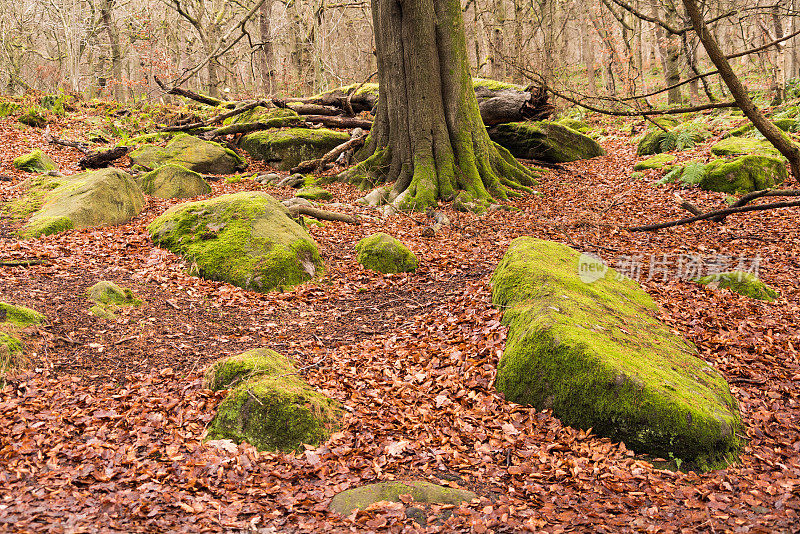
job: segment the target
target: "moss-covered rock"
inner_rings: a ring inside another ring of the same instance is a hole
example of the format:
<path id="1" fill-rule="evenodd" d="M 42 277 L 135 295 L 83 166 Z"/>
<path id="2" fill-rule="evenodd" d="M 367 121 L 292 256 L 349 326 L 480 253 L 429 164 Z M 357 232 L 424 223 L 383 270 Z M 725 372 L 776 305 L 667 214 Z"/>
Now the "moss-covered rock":
<path id="1" fill-rule="evenodd" d="M 788 174 L 785 164 L 779 159 L 761 155 L 750 155 L 740 157 L 730 161 L 724 160 L 714 160 L 705 165 L 703 175 L 698 184 L 704 190 L 724 192 L 733 194 L 750 192 L 770 188 L 788 179 Z"/>
<path id="2" fill-rule="evenodd" d="M 189 198 L 210 193 L 212 188 L 200 174 L 175 164 L 167 164 L 138 178 L 137 181 L 144 193 L 161 198 Z"/>
<path id="3" fill-rule="evenodd" d="M 30 108 L 17 119 L 18 122 L 25 125 L 38 128 L 42 128 L 47 125 L 48 121 L 45 111 L 37 106 L 35 106 Z"/>
<path id="4" fill-rule="evenodd" d="M 676 160 L 676 156 L 668 154 L 657 154 L 657 155 L 636 163 L 634 166 L 634 170 L 647 170 L 662 169 Z"/>
<path id="5" fill-rule="evenodd" d="M 4 323 L 18 327 L 25 327 L 40 324 L 46 320 L 44 315 L 32 309 L 22 306 L 16 306 L 2 302 L 0 302 L 0 323 Z"/>
<path id="6" fill-rule="evenodd" d="M 634 451 L 662 458 L 678 458 L 697 469 L 719 468 L 735 460 L 742 445 L 742 423 L 737 404 L 721 374 L 697 356 L 696 348 L 675 334 L 657 319 L 657 306 L 635 281 L 618 276 L 613 269 L 599 268 L 595 261 L 561 244 L 525 237 L 514 240 L 492 277 L 494 304 L 504 310 L 503 323 L 509 326 L 507 345 L 499 364 L 495 386 L 511 401 L 551 409 L 565 424 L 592 429 L 599 435 L 623 442 Z"/>
<path id="7" fill-rule="evenodd" d="M 92 314 L 102 318 L 112 319 L 116 319 L 116 313 L 121 307 L 130 306 L 138 306 L 142 303 L 141 299 L 137 298 L 130 289 L 121 287 L 110 281 L 99 281 L 87 290 L 87 298 L 95 304 L 89 309 Z"/>
<path id="8" fill-rule="evenodd" d="M 210 387 L 215 390 L 232 388 L 230 392 L 218 407 L 218 411 L 210 426 L 207 439 L 231 439 L 237 443 L 248 442 L 259 450 L 300 450 L 303 444 L 317 445 L 325 440 L 338 428 L 341 417 L 341 408 L 337 402 L 316 391 L 299 377 L 296 369 L 289 360 L 268 349 L 257 349 L 217 362 L 207 374 L 206 379 Z"/>
<path id="9" fill-rule="evenodd" d="M 732 271 L 714 275 L 710 275 L 694 280 L 699 284 L 715 288 L 717 287 L 730 290 L 750 298 L 772 302 L 778 297 L 778 293 L 773 289 L 768 286 L 751 273 L 740 271 Z"/>
<path id="10" fill-rule="evenodd" d="M 298 190 L 295 196 L 301 198 L 314 201 L 315 200 L 329 200 L 333 198 L 331 192 L 323 188 L 318 187 L 314 186 L 307 186 L 309 187 L 304 187 Z"/>
<path id="11" fill-rule="evenodd" d="M 56 164 L 50 157 L 39 149 L 35 149 L 31 153 L 17 157 L 13 161 L 13 166 L 18 169 L 26 172 L 39 173 L 46 173 L 57 169 Z"/>
<path id="12" fill-rule="evenodd" d="M 330 505 L 330 510 L 343 515 L 348 515 L 357 509 L 364 510 L 374 503 L 383 501 L 394 502 L 400 502 L 400 495 L 408 494 L 412 496 L 414 503 L 431 503 L 457 505 L 479 498 L 474 492 L 466 490 L 437 485 L 426 481 L 386 481 L 358 487 L 343 491 L 334 496 Z"/>
<path id="13" fill-rule="evenodd" d="M 282 130 L 270 130 L 255 132 L 244 136 L 239 145 L 254 158 L 264 160 L 271 166 L 278 170 L 287 171 L 296 166 L 302 161 L 319 158 L 329 151 L 350 139 L 349 135 L 344 132 L 339 132 L 324 128 L 317 129 L 299 128 L 291 128 Z"/>
<path id="14" fill-rule="evenodd" d="M 412 272 L 416 270 L 418 263 L 416 256 L 404 245 L 400 241 L 389 235 L 381 232 L 364 238 L 356 245 L 357 261 L 366 268 L 386 274 L 387 273 Z"/>
<path id="15" fill-rule="evenodd" d="M 243 288 L 264 291 L 297 285 L 322 274 L 323 264 L 316 245 L 307 232 L 289 217 L 287 208 L 268 194 L 259 192 L 241 192 L 201 201 L 185 203 L 174 206 L 147 226 L 154 243 L 186 257 L 193 265 L 193 271 L 207 279 L 226 281 Z"/>
<path id="16" fill-rule="evenodd" d="M 561 125 L 583 134 L 587 133 L 589 129 L 589 125 L 585 122 L 580 120 L 569 118 L 562 118 L 556 121 L 556 122 Z"/>
<path id="17" fill-rule="evenodd" d="M 224 124 L 236 124 L 258 122 L 262 122 L 273 128 L 289 127 L 298 123 L 302 118 L 296 112 L 291 109 L 283 108 L 266 108 L 258 105 L 257 107 L 225 120 Z"/>
<path id="18" fill-rule="evenodd" d="M 500 124 L 488 129 L 491 139 L 508 150 L 516 157 L 539 160 L 556 163 L 568 162 L 605 155 L 603 148 L 594 140 L 569 128 L 553 122 L 545 121 L 528 121 Z"/>
<path id="19" fill-rule="evenodd" d="M 112 225 L 125 223 L 142 211 L 145 200 L 139 187 L 128 174 L 115 168 L 106 168 L 67 177 L 54 177 L 36 183 L 25 193 L 29 198 L 18 201 L 32 206 L 41 205 L 20 232 L 20 236 L 29 238 L 61 232 L 69 229 Z"/>
<path id="20" fill-rule="evenodd" d="M 198 173 L 209 174 L 229 174 L 245 168 L 247 163 L 241 156 L 217 143 L 203 140 L 186 134 L 182 134 L 174 137 L 165 147 L 149 144 L 142 145 L 130 154 L 132 161 L 137 165 L 149 171 L 168 164 L 179 165 Z"/>
<path id="21" fill-rule="evenodd" d="M 749 155 L 754 154 L 765 155 L 773 157 L 781 157 L 780 152 L 776 149 L 767 141 L 753 138 L 730 137 L 720 141 L 712 146 L 710 150 L 712 154 L 721 156 L 740 155 Z"/>
<path id="22" fill-rule="evenodd" d="M 32 309 L 0 302 L 0 389 L 4 384 L 4 377 L 9 371 L 22 366 L 25 362 L 25 346 L 20 337 L 23 328 L 33 325 L 37 325 L 45 322 L 45 316 Z"/>
<path id="23" fill-rule="evenodd" d="M 798 124 L 794 118 L 790 118 L 774 118 L 772 121 L 778 128 L 785 132 L 793 132 L 797 130 Z M 755 132 L 755 127 L 752 122 L 748 122 L 745 124 L 732 130 L 724 135 L 723 138 L 745 136 Z"/>

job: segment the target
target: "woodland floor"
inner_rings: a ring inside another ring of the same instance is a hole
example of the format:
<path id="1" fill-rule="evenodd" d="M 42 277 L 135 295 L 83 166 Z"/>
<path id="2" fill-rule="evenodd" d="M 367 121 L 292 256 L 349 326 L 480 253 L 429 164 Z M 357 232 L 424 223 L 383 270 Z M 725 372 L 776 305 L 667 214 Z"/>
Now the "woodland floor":
<path id="1" fill-rule="evenodd" d="M 800 288 L 800 210 L 782 210 L 731 216 L 723 223 L 704 222 L 653 233 L 628 233 L 622 226 L 684 217 L 672 194 L 709 209 L 720 206 L 725 195 L 651 184 L 657 175 L 630 179 L 636 151 L 627 139 L 606 142 L 609 156 L 568 164 L 543 176 L 537 189 L 545 195 L 512 202 L 520 212 L 498 211 L 482 217 L 444 210 L 454 223 L 432 237 L 423 237 L 425 214 L 404 214 L 383 220 L 367 207 L 351 208 L 368 218 L 359 226 L 331 222 L 308 228 L 320 246 L 328 269 L 323 280 L 280 293 L 259 294 L 189 276 L 180 257 L 152 246 L 144 227 L 174 202 L 149 198 L 145 211 L 125 226 L 73 231 L 26 242 L 14 238 L 10 221 L 0 221 L 0 261 L 35 256 L 48 262 L 28 267 L 0 267 L 0 300 L 34 308 L 48 316 L 48 326 L 29 330 L 28 342 L 36 350 L 30 370 L 13 377 L 0 393 L 0 532 L 408 531 L 451 532 L 800 532 Z M 723 373 L 740 404 L 749 440 L 740 465 L 705 474 L 659 470 L 618 444 L 562 425 L 548 413 L 505 402 L 491 387 L 507 333 L 491 303 L 489 277 L 511 240 L 523 234 L 560 241 L 609 260 L 640 254 L 646 261 L 641 282 L 662 308 L 664 320 L 697 345 L 703 357 Z M 264 345 L 295 359 L 309 382 L 348 407 L 344 427 L 323 446 L 297 454 L 259 453 L 245 444 L 232 453 L 202 443 L 203 433 L 223 395 L 202 388 L 203 370 L 214 360 Z M 428 507 L 426 528 L 406 516 L 407 504 L 397 503 L 344 517 L 326 511 L 333 494 L 364 482 L 415 477 L 476 490 L 482 500 L 457 507 Z M 770 304 L 659 275 L 647 281 L 650 256 L 760 257 L 760 277 L 783 295 Z M 76 151 L 46 144 L 39 130 L 20 131 L 7 119 L 0 121 L 0 175 L 0 200 L 15 197 L 22 175 L 11 167 L 12 158 L 39 146 L 56 159 L 65 175 L 78 172 Z M 364 270 L 354 261 L 356 241 L 376 231 L 390 232 L 410 246 L 422 260 L 416 274 L 382 275 Z M 124 310 L 115 322 L 90 315 L 85 289 L 101 278 L 132 288 L 146 304 Z M 215 182 L 213 195 L 251 189 L 286 198 L 294 191 L 266 189 L 249 180 L 232 184 Z M 360 193 L 349 185 L 331 185 L 336 201 L 353 204 Z M 682 160 L 707 155 L 707 145 L 678 154 Z M 255 162 L 248 172 L 267 168 Z"/>

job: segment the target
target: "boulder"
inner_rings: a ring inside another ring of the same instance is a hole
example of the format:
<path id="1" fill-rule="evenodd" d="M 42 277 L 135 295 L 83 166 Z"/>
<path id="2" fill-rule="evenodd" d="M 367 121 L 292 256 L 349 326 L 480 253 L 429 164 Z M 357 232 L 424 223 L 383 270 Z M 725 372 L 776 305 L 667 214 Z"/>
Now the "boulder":
<path id="1" fill-rule="evenodd" d="M 324 128 L 315 129 L 303 128 L 291 128 L 280 130 L 268 130 L 255 132 L 244 136 L 240 142 L 241 148 L 248 152 L 253 158 L 263 160 L 273 167 L 278 170 L 287 171 L 295 167 L 302 161 L 316 159 L 321 157 L 332 149 L 349 140 L 350 136 L 345 132 L 339 132 Z"/>
<path id="2" fill-rule="evenodd" d="M 136 297 L 130 289 L 121 287 L 113 282 L 107 281 L 99 281 L 87 290 L 87 298 L 95 304 L 89 309 L 92 314 L 102 318 L 111 319 L 116 319 L 115 313 L 122 307 L 129 306 L 137 306 L 141 305 L 142 301 Z"/>
<path id="3" fill-rule="evenodd" d="M 699 278 L 695 282 L 713 289 L 718 288 L 729 289 L 729 290 L 751 298 L 769 302 L 773 302 L 778 296 L 777 292 L 765 284 L 759 279 L 751 273 L 740 271 L 731 271 L 703 277 Z"/>
<path id="4" fill-rule="evenodd" d="M 46 319 L 43 315 L 29 308 L 0 302 L 0 389 L 4 384 L 4 374 L 24 364 L 24 355 L 25 347 L 20 337 L 23 328 L 43 323 Z"/>
<path id="5" fill-rule="evenodd" d="M 301 198 L 309 200 L 329 200 L 333 198 L 331 192 L 323 188 L 313 186 L 305 187 L 298 190 L 295 196 Z"/>
<path id="6" fill-rule="evenodd" d="M 559 124 L 566 127 L 578 132 L 584 134 L 588 132 L 590 127 L 586 122 L 580 120 L 569 118 L 563 118 L 556 121 Z"/>
<path id="7" fill-rule="evenodd" d="M 130 156 L 134 164 L 149 171 L 168 164 L 176 164 L 198 173 L 209 174 L 229 174 L 245 168 L 247 163 L 239 155 L 217 143 L 203 140 L 186 134 L 176 135 L 165 147 L 151 144 L 144 144 L 132 152 Z"/>
<path id="8" fill-rule="evenodd" d="M 225 120 L 223 124 L 237 124 L 259 122 L 265 123 L 271 127 L 275 128 L 288 127 L 296 124 L 303 120 L 294 110 L 283 108 L 266 108 L 258 105 L 257 107 Z"/>
<path id="9" fill-rule="evenodd" d="M 779 159 L 761 155 L 750 155 L 740 157 L 730 161 L 722 159 L 714 160 L 705 165 L 699 185 L 704 190 L 724 192 L 733 194 L 750 192 L 770 188 L 788 179 L 788 174 L 785 164 Z"/>
<path id="10" fill-rule="evenodd" d="M 21 237 L 36 237 L 61 232 L 69 229 L 112 225 L 126 223 L 142 211 L 145 201 L 142 192 L 130 175 L 115 168 L 105 168 L 66 177 L 53 177 L 40 182 L 27 192 L 29 202 L 41 205 L 41 209 L 35 212 L 27 223 L 20 231 Z"/>
<path id="11" fill-rule="evenodd" d="M 182 166 L 174 164 L 167 164 L 138 178 L 137 181 L 144 193 L 161 198 L 189 198 L 210 193 L 212 191 L 211 187 L 201 175 Z"/>
<path id="12" fill-rule="evenodd" d="M 403 244 L 395 238 L 387 234 L 380 232 L 364 238 L 356 245 L 357 261 L 366 268 L 385 274 L 389 273 L 412 272 L 416 270 L 418 263 L 416 256 Z"/>
<path id="13" fill-rule="evenodd" d="M 330 510 L 346 516 L 351 514 L 356 509 L 365 510 L 372 504 L 383 501 L 400 502 L 400 496 L 407 494 L 412 496 L 414 503 L 431 503 L 452 505 L 456 506 L 464 502 L 479 498 L 473 491 L 443 486 L 424 481 L 385 481 L 349 489 L 341 492 L 334 496 L 330 505 Z"/>
<path id="14" fill-rule="evenodd" d="M 741 155 L 750 155 L 754 154 L 775 157 L 782 157 L 779 151 L 772 146 L 768 141 L 760 139 L 737 137 L 730 137 L 720 141 L 712 146 L 710 150 L 712 154 L 720 156 Z"/>
<path id="15" fill-rule="evenodd" d="M 509 150 L 515 157 L 538 160 L 555 163 L 567 162 L 605 155 L 603 148 L 593 139 L 569 128 L 553 122 L 543 121 L 526 121 L 500 124 L 489 129 L 489 134 L 492 140 Z"/>
<path id="16" fill-rule="evenodd" d="M 172 207 L 150 224 L 148 229 L 154 243 L 186 257 L 193 266 L 193 271 L 207 279 L 225 281 L 246 289 L 265 291 L 297 285 L 320 275 L 323 270 L 323 264 L 315 243 L 304 229 L 289 217 L 287 208 L 269 194 L 258 192 L 241 192 L 205 200 L 180 204 Z"/>
<path id="17" fill-rule="evenodd" d="M 658 154 L 642 161 L 638 162 L 634 165 L 634 170 L 640 171 L 641 170 L 647 170 L 662 169 L 676 160 L 676 156 L 668 154 Z"/>
<path id="18" fill-rule="evenodd" d="M 584 429 L 591 428 L 599 435 L 623 442 L 633 451 L 661 458 L 676 458 L 697 469 L 714 469 L 735 461 L 743 443 L 743 427 L 737 403 L 722 375 L 699 357 L 696 349 L 657 319 L 658 307 L 636 282 L 621 276 L 598 261 L 561 244 L 527 237 L 515 239 L 492 276 L 492 301 L 504 311 L 502 322 L 509 327 L 506 347 L 499 364 L 495 385 L 509 401 L 549 409 L 566 424 Z"/>
<path id="19" fill-rule="evenodd" d="M 56 164 L 51 158 L 39 149 L 36 149 L 28 154 L 17 157 L 13 161 L 13 166 L 18 169 L 26 172 L 39 173 L 45 173 L 56 170 Z"/>
<path id="20" fill-rule="evenodd" d="M 269 349 L 261 348 L 224 359 L 213 365 L 206 375 L 207 386 L 214 390 L 231 389 L 221 404 L 209 428 L 207 440 L 230 439 L 237 443 L 248 442 L 261 451 L 281 451 L 302 450 L 303 444 L 315 446 L 323 442 L 339 427 L 342 411 L 337 402 L 316 391 L 298 376 L 298 371 L 288 359 Z"/>
<path id="21" fill-rule="evenodd" d="M 773 124 L 783 131 L 786 132 L 793 132 L 797 130 L 798 126 L 798 122 L 793 118 L 787 118 L 777 118 L 772 120 Z M 755 127 L 753 123 L 748 121 L 747 123 L 742 126 L 738 127 L 723 135 L 723 139 L 730 137 L 741 137 L 755 132 Z"/>

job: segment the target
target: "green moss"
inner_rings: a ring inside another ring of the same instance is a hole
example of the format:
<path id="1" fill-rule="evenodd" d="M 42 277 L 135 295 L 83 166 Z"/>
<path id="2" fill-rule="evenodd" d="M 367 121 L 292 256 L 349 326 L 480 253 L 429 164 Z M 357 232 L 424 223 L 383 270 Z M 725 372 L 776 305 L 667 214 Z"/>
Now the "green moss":
<path id="1" fill-rule="evenodd" d="M 503 82 L 495 80 L 482 78 L 473 78 L 473 89 L 481 88 L 485 88 L 492 91 L 497 91 L 507 89 L 518 91 L 523 90 L 523 87 L 512 83 Z"/>
<path id="2" fill-rule="evenodd" d="M 788 179 L 788 175 L 785 165 L 781 160 L 761 155 L 749 155 L 737 158 L 731 161 L 721 160 L 714 160 L 706 165 L 702 177 L 699 182 L 700 187 L 705 190 L 732 193 L 745 193 L 770 188 Z"/>
<path id="3" fill-rule="evenodd" d="M 768 141 L 748 138 L 732 137 L 722 140 L 711 147 L 711 153 L 718 156 L 756 154 L 765 155 L 773 157 L 781 157 L 780 152 L 771 145 Z"/>
<path id="4" fill-rule="evenodd" d="M 786 117 L 784 118 L 773 118 L 772 123 L 784 132 L 792 132 L 797 130 L 797 121 L 793 118 Z M 723 138 L 734 137 L 742 137 L 756 132 L 755 127 L 752 122 L 748 122 L 745 124 L 732 130 L 723 136 Z"/>
<path id="5" fill-rule="evenodd" d="M 29 308 L 11 305 L 0 301 L 0 323 L 7 323 L 19 327 L 23 327 L 40 324 L 45 321 L 45 316 Z"/>
<path id="6" fill-rule="evenodd" d="M 653 127 L 642 137 L 637 146 L 637 155 L 646 155 L 657 154 L 674 150 L 684 150 L 692 147 L 710 137 L 710 133 L 705 125 L 693 122 L 679 124 L 666 131 Z M 665 122 L 660 123 L 666 126 Z"/>
<path id="7" fill-rule="evenodd" d="M 695 280 L 698 284 L 726 289 L 754 299 L 772 302 L 778 297 L 778 293 L 773 289 L 768 286 L 751 273 L 740 271 L 732 271 L 713 275 L 709 275 Z"/>
<path id="8" fill-rule="evenodd" d="M 302 161 L 315 159 L 320 157 L 332 149 L 349 140 L 349 135 L 344 132 L 338 132 L 324 128 L 315 129 L 303 128 L 290 128 L 276 131 L 272 130 L 254 132 L 243 137 L 240 143 L 241 147 L 255 158 L 266 161 L 271 166 L 279 170 L 287 171 L 296 166 Z"/>
<path id="9" fill-rule="evenodd" d="M 331 511 L 344 515 L 348 515 L 357 509 L 364 510 L 374 503 L 383 501 L 400 502 L 400 496 L 406 494 L 411 495 L 415 503 L 434 503 L 456 505 L 479 498 L 476 494 L 470 491 L 442 486 L 423 481 L 410 481 L 406 482 L 394 481 L 386 481 L 350 489 L 342 492 L 333 497 L 330 506 Z"/>
<path id="10" fill-rule="evenodd" d="M 270 127 L 275 128 L 288 127 L 293 125 L 303 119 L 292 109 L 280 108 L 273 108 L 269 109 L 264 107 L 259 106 L 257 107 L 225 120 L 224 125 L 258 122 L 266 123 Z"/>
<path id="11" fill-rule="evenodd" d="M 36 149 L 28 154 L 20 156 L 13 160 L 13 166 L 18 169 L 23 171 L 37 173 L 45 173 L 56 169 L 56 164 L 51 158 L 39 149 Z"/>
<path id="12" fill-rule="evenodd" d="M 311 187 L 304 187 L 297 191 L 296 195 L 294 196 L 314 201 L 317 200 L 329 200 L 333 198 L 331 192 L 323 188 L 310 186 Z"/>
<path id="13" fill-rule="evenodd" d="M 172 139 L 174 137 L 181 134 L 174 132 L 156 132 L 141 135 L 130 138 L 128 142 L 129 145 L 136 145 L 146 143 L 150 143 Z"/>
<path id="14" fill-rule="evenodd" d="M 4 375 L 16 368 L 24 366 L 25 362 L 25 345 L 17 336 L 21 333 L 23 328 L 43 323 L 45 319 L 44 315 L 23 306 L 14 306 L 0 301 L 0 388 L 4 387 Z"/>
<path id="15" fill-rule="evenodd" d="M 500 124 L 488 130 L 492 140 L 508 150 L 513 156 L 528 159 L 536 159 L 556 163 L 562 163 L 604 155 L 606 153 L 597 142 L 589 137 L 556 123 L 545 121 L 529 121 Z"/>
<path id="16" fill-rule="evenodd" d="M 34 106 L 29 109 L 17 119 L 18 122 L 25 125 L 38 128 L 42 128 L 47 125 L 48 120 L 44 111 L 37 106 Z"/>
<path id="17" fill-rule="evenodd" d="M 238 443 L 246 441 L 260 450 L 300 450 L 303 444 L 317 445 L 326 439 L 338 427 L 342 409 L 336 402 L 315 391 L 297 376 L 297 371 L 289 360 L 268 349 L 256 349 L 245 353 L 228 358 L 214 365 L 207 374 L 206 380 L 210 387 L 215 390 L 233 388 L 218 407 L 218 412 L 210 426 L 207 439 L 231 439 Z"/>
<path id="18" fill-rule="evenodd" d="M 189 198 L 210 193 L 213 189 L 200 174 L 175 164 L 167 164 L 138 178 L 137 182 L 144 193 L 161 198 Z"/>
<path id="19" fill-rule="evenodd" d="M 0 101 L 0 118 L 4 118 L 17 112 L 22 107 L 18 103 L 10 101 L 4 100 L 6 101 Z"/>
<path id="20" fill-rule="evenodd" d="M 531 238 L 515 239 L 492 277 L 494 303 L 504 310 L 503 323 L 509 326 L 508 342 L 499 365 L 495 386 L 511 401 L 549 409 L 566 424 L 582 428 L 593 428 L 598 435 L 621 441 L 636 452 L 664 458 L 676 457 L 699 469 L 719 468 L 735 460 L 741 447 L 742 425 L 737 404 L 722 376 L 698 357 L 695 347 L 675 335 L 656 318 L 657 305 L 633 280 L 618 276 L 611 268 L 592 283 L 584 283 L 579 275 L 588 263 L 575 251 L 563 245 Z"/>
<path id="21" fill-rule="evenodd" d="M 580 133 L 586 134 L 589 129 L 589 125 L 583 121 L 578 120 L 570 118 L 562 118 L 557 121 L 557 123 Z"/>
<path id="22" fill-rule="evenodd" d="M 383 273 L 412 272 L 416 270 L 418 263 L 416 256 L 404 245 L 399 241 L 386 233 L 377 233 L 362 239 L 356 246 L 357 261 L 368 269 Z"/>
<path id="23" fill-rule="evenodd" d="M 180 165 L 194 172 L 213 174 L 229 174 L 245 168 L 247 163 L 241 156 L 217 143 L 209 141 L 202 140 L 187 134 L 178 134 L 163 148 L 156 145 L 146 144 L 131 152 L 130 156 L 135 165 L 148 170 L 153 170 L 168 164 Z"/>
<path id="24" fill-rule="evenodd" d="M 634 170 L 645 170 L 662 169 L 667 165 L 672 163 L 676 160 L 676 156 L 668 154 L 659 154 L 634 164 Z"/>
<path id="25" fill-rule="evenodd" d="M 300 284 L 321 274 L 324 268 L 316 245 L 309 235 L 289 217 L 287 209 L 278 201 L 264 192 L 243 192 L 174 206 L 150 224 L 148 229 L 155 244 L 183 255 L 194 265 L 192 272 L 209 279 L 226 281 L 243 288 L 264 291 Z"/>
<path id="26" fill-rule="evenodd" d="M 140 306 L 143 302 L 136 297 L 130 289 L 121 287 L 114 283 L 109 281 L 99 281 L 87 290 L 87 298 L 95 303 L 89 310 L 92 314 L 101 318 L 110 319 L 115 319 L 117 311 L 124 306 Z"/>

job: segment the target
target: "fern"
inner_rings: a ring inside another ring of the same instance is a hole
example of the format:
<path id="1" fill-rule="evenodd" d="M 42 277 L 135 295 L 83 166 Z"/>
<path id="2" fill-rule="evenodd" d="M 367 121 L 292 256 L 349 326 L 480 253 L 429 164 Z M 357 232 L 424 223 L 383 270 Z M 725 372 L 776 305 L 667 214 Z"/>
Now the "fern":
<path id="1" fill-rule="evenodd" d="M 681 175 L 683 171 L 683 166 L 678 165 L 673 168 L 662 178 L 655 184 L 658 185 L 663 185 L 667 183 L 674 183 Z"/>
<path id="2" fill-rule="evenodd" d="M 680 177 L 681 183 L 685 186 L 698 185 L 703 178 L 705 171 L 705 165 L 702 163 L 694 161 L 690 161 L 683 167 L 683 171 Z"/>
<path id="3" fill-rule="evenodd" d="M 689 129 L 687 128 L 677 133 L 675 143 L 677 150 L 684 150 L 692 147 L 703 138 L 697 129 Z"/>
<path id="4" fill-rule="evenodd" d="M 664 131 L 659 144 L 660 152 L 667 152 L 675 149 L 677 145 L 677 141 L 678 135 L 674 130 L 667 132 Z"/>

